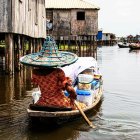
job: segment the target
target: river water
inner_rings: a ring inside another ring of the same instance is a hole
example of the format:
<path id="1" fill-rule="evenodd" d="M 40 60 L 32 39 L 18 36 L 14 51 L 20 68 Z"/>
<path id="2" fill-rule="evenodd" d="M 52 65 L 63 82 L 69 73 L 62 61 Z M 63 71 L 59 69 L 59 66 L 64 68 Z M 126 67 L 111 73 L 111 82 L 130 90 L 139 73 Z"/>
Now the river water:
<path id="1" fill-rule="evenodd" d="M 97 127 L 96 129 L 92 129 L 86 124 L 84 120 L 75 121 L 59 126 L 44 126 L 36 125 L 36 127 L 31 124 L 27 114 L 26 109 L 28 105 L 31 101 L 31 91 L 33 88 L 31 84 L 31 76 L 30 67 L 17 74 L 13 77 L 10 77 L 1 75 L 0 78 L 0 140 L 139 140 L 140 134 L 140 50 L 134 51 L 129 51 L 129 48 L 120 48 L 117 46 L 103 46 L 98 48 L 97 55 L 97 59 L 101 72 L 103 76 L 103 100 L 97 109 L 93 111 L 94 115 L 90 114 L 89 118 Z"/>

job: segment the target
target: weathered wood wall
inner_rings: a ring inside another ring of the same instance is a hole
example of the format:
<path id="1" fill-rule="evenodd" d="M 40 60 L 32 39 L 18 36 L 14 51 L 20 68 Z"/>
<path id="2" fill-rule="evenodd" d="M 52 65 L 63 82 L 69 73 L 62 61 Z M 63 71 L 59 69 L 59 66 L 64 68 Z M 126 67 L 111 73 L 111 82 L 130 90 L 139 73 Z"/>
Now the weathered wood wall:
<path id="1" fill-rule="evenodd" d="M 70 10 L 54 10 L 53 13 L 53 35 L 55 36 L 59 35 L 58 36 L 62 35 L 60 36 L 66 36 L 70 35 L 71 29 L 71 14 Z"/>
<path id="2" fill-rule="evenodd" d="M 83 10 L 79 9 L 57 9 L 53 10 L 53 31 L 48 33 L 52 33 L 52 35 L 56 36 L 60 36 L 77 35 L 96 35 L 98 32 L 98 10 L 94 10 L 94 9 L 91 10 L 87 9 Z M 77 12 L 78 12 L 81 11 L 85 12 L 85 20 L 77 20 Z M 51 10 L 49 9 L 47 9 L 46 12 Z"/>
<path id="3" fill-rule="evenodd" d="M 75 35 L 79 34 L 77 35 L 96 35 L 98 32 L 98 10 L 91 10 L 85 9 L 87 10 L 71 10 L 71 34 Z M 84 11 L 85 13 L 85 20 L 77 20 L 76 17 L 77 15 L 75 14 L 79 11 Z"/>
<path id="4" fill-rule="evenodd" d="M 12 28 L 11 13 L 11 0 L 0 0 L 0 32 L 4 32 L 13 31 L 11 30 Z"/>
<path id="5" fill-rule="evenodd" d="M 14 74 L 15 69 L 16 70 L 21 70 L 21 66 L 19 62 L 19 58 L 27 53 L 38 52 L 41 47 L 43 38 L 46 38 L 46 19 L 45 4 L 45 0 L 0 0 L 0 40 L 5 40 L 5 45 L 4 49 L 5 53 L 5 72 L 8 74 Z M 27 51 L 26 45 L 28 41 L 29 46 Z"/>
<path id="6" fill-rule="evenodd" d="M 45 4 L 45 0 L 0 0 L 0 32 L 9 33 L 9 32 L 14 33 L 26 35 L 35 38 L 45 38 L 46 36 L 46 21 Z"/>

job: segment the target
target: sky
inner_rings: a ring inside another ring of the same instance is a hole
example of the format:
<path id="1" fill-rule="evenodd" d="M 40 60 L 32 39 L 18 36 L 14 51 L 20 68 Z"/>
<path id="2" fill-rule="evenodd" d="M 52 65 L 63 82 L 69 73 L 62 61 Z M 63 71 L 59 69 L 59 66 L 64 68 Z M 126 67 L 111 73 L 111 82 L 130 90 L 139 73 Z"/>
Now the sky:
<path id="1" fill-rule="evenodd" d="M 100 7 L 100 9 L 98 12 L 98 28 L 103 30 L 104 34 L 105 32 L 109 33 L 113 33 L 118 37 L 125 37 L 131 34 L 132 35 L 134 36 L 138 34 L 140 35 L 140 0 L 86 0 L 92 2 L 96 5 Z"/>

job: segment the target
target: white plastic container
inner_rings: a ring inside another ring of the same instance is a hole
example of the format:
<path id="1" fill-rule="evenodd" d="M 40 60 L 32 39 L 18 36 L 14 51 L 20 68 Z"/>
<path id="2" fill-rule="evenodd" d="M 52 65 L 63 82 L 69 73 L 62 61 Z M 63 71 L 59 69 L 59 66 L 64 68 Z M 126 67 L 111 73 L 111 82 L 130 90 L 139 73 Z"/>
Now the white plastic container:
<path id="1" fill-rule="evenodd" d="M 79 74 L 78 77 L 78 82 L 83 83 L 91 83 L 93 80 L 94 75 L 93 77 L 93 75 L 81 74 Z"/>
<path id="2" fill-rule="evenodd" d="M 77 100 L 80 102 L 84 103 L 88 106 L 91 106 L 93 101 L 93 96 L 91 91 L 77 90 Z"/>

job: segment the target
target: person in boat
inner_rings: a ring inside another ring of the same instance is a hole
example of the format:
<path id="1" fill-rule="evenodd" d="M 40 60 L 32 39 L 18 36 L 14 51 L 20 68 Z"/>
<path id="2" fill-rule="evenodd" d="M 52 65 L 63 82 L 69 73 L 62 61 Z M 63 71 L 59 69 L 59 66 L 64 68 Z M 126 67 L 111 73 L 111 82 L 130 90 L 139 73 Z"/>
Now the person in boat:
<path id="1" fill-rule="evenodd" d="M 33 75 L 32 80 L 33 83 L 39 86 L 41 93 L 41 97 L 40 95 L 39 99 L 34 105 L 42 107 L 63 108 L 69 108 L 76 109 L 74 104 L 74 100 L 76 100 L 76 93 L 72 86 L 72 82 L 70 78 L 66 77 L 64 71 L 57 67 L 61 67 L 75 63 L 78 59 L 77 55 L 69 52 L 63 52 L 58 51 L 58 49 L 56 43 L 52 37 L 51 36 L 47 36 L 45 40 L 41 51 L 37 53 L 26 55 L 21 58 L 20 57 L 20 62 L 25 65 L 36 67 L 33 71 Z M 64 90 L 68 90 L 69 95 L 68 97 L 64 95 Z"/>
<path id="2" fill-rule="evenodd" d="M 68 77 L 66 77 L 64 72 L 62 69 L 58 68 L 53 68 L 43 69 L 37 68 L 39 69 L 34 69 L 33 72 L 32 82 L 40 87 L 41 95 L 39 99 L 35 104 L 40 106 L 53 107 L 59 107 L 64 108 L 62 107 L 76 109 L 75 105 L 74 104 L 74 100 L 76 100 L 77 95 L 73 87 L 72 86 L 72 80 Z M 65 96 L 64 94 L 64 90 L 65 90 L 69 93 L 69 97 Z"/>

